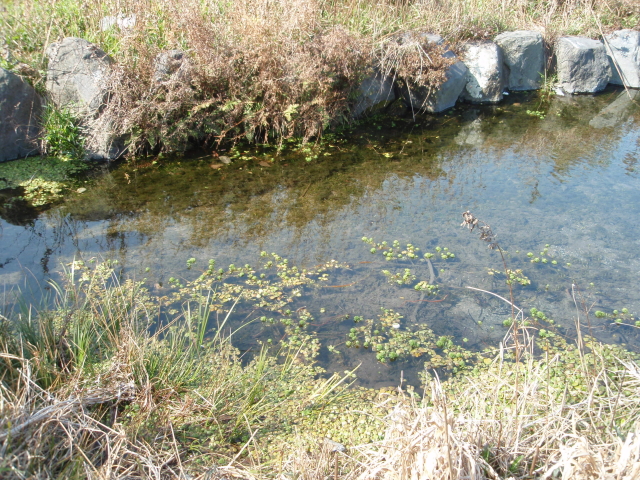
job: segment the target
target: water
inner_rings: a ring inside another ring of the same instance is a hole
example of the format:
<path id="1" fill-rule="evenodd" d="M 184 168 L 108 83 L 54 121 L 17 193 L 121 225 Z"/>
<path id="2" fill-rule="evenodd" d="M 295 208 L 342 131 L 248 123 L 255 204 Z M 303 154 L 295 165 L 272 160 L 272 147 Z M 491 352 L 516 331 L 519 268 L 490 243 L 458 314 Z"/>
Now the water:
<path id="1" fill-rule="evenodd" d="M 422 366 L 419 360 L 378 364 L 370 352 L 345 348 L 346 334 L 354 323 L 344 315 L 376 318 L 382 306 L 402 313 L 404 323 L 428 324 L 438 335 L 452 335 L 473 349 L 498 344 L 505 334 L 504 320 L 510 315 L 509 305 L 493 296 L 465 288 L 469 286 L 509 296 L 503 277 L 489 274 L 489 269 L 503 270 L 501 256 L 460 225 L 462 212 L 468 209 L 491 226 L 507 256 L 509 269 L 522 269 L 532 285 L 514 287 L 516 304 L 526 310 L 535 307 L 555 320 L 563 334 L 571 336 L 575 330 L 576 306 L 573 296 L 593 311 L 630 310 L 622 325 L 614 325 L 614 317 L 590 318 L 590 332 L 604 341 L 640 346 L 639 330 L 632 325 L 639 314 L 640 244 L 640 181 L 637 163 L 640 156 L 640 95 L 613 89 L 595 97 L 555 97 L 548 105 L 535 96 L 512 96 L 500 107 L 462 107 L 442 116 L 422 118 L 417 123 L 386 119 L 358 128 L 346 141 L 331 137 L 310 163 L 303 159 L 311 153 L 289 154 L 268 167 L 259 164 L 274 159 L 271 151 L 248 151 L 230 166 L 210 168 L 220 160 L 206 156 L 170 161 L 148 159 L 109 171 L 82 193 L 32 219 L 11 217 L 0 224 L 0 284 L 5 288 L 4 303 L 10 304 L 17 286 L 28 296 L 37 296 L 50 277 L 56 279 L 61 265 L 75 258 L 117 259 L 124 273 L 138 279 L 147 278 L 152 292 L 163 293 L 170 276 L 195 277 L 212 257 L 219 265 L 256 263 L 260 250 L 279 253 L 298 266 L 312 266 L 333 259 L 350 264 L 329 281 L 331 287 L 307 291 L 291 309 L 305 306 L 313 315 L 322 342 L 338 346 L 340 356 L 323 351 L 320 360 L 331 370 L 343 370 L 364 362 L 359 371 L 363 383 L 374 386 L 396 384 L 401 374 L 410 378 Z M 432 260 L 440 293 L 426 298 L 409 286 L 391 286 L 380 270 L 399 271 L 409 266 L 420 281 L 430 279 L 426 262 L 387 262 L 360 238 L 413 244 L 424 252 L 447 246 L 456 259 Z M 238 340 L 239 347 L 250 349 L 261 335 L 273 335 L 259 325 Z M 193 270 L 186 270 L 186 260 L 194 256 L 198 261 Z M 528 252 L 549 262 L 531 263 Z M 548 257 L 539 256 L 548 243 Z"/>

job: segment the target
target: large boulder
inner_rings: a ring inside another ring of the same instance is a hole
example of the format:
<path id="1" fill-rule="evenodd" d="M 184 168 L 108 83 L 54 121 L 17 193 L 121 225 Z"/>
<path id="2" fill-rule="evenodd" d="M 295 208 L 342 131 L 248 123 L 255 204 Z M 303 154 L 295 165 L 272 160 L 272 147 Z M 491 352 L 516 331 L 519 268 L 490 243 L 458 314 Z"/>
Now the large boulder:
<path id="1" fill-rule="evenodd" d="M 618 85 L 622 85 L 632 88 L 640 88 L 640 31 L 628 30 L 620 30 L 604 36 L 608 56 L 612 73 L 610 83 Z"/>
<path id="2" fill-rule="evenodd" d="M 460 97 L 464 100 L 474 103 L 496 103 L 502 100 L 503 96 L 503 60 L 501 48 L 497 44 L 490 42 L 473 42 L 465 45 L 462 50 L 462 58 L 464 63 L 468 70 L 466 75 L 467 81 L 466 85 Z"/>
<path id="3" fill-rule="evenodd" d="M 39 121 L 42 114 L 42 101 L 33 88 L 19 76 L 0 67 L 0 161 L 6 161 L 37 153 L 37 139 L 39 132 Z"/>
<path id="4" fill-rule="evenodd" d="M 505 86 L 511 91 L 533 90 L 541 88 L 544 69 L 544 47 L 542 34 L 534 31 L 514 31 L 500 34 L 495 39 L 495 43 L 502 49 L 505 67 Z"/>
<path id="5" fill-rule="evenodd" d="M 438 35 L 426 33 L 418 34 L 414 33 L 412 37 L 415 41 L 420 41 L 435 45 L 443 48 L 442 58 L 448 60 L 449 66 L 446 67 L 445 76 L 445 81 L 436 88 L 424 86 L 416 87 L 412 87 L 405 81 L 402 87 L 401 91 L 404 101 L 412 111 L 421 110 L 437 113 L 451 108 L 455 105 L 467 82 L 467 68 L 462 61 L 458 60 L 455 54 L 450 50 L 446 49 L 442 37 Z M 408 42 L 412 40 L 408 40 L 403 36 L 400 41 Z"/>
<path id="6" fill-rule="evenodd" d="M 446 69 L 446 81 L 434 89 L 426 87 L 411 88 L 404 86 L 402 90 L 402 94 L 405 101 L 413 110 L 422 109 L 434 113 L 442 112 L 455 106 L 456 102 L 466 85 L 467 81 L 467 68 L 462 61 L 458 61 Z"/>
<path id="7" fill-rule="evenodd" d="M 85 138 L 86 158 L 100 160 L 112 160 L 118 158 L 125 150 L 124 138 L 117 136 L 114 131 L 112 120 L 102 112 L 108 100 L 113 73 L 112 68 L 113 61 L 109 55 L 95 45 L 83 39 L 68 37 L 61 42 L 52 44 L 46 50 L 49 61 L 46 85 L 50 97 L 58 107 L 68 109 L 81 119 L 81 124 Z"/>
<path id="8" fill-rule="evenodd" d="M 86 118 L 83 124 L 83 129 L 85 133 L 85 150 L 86 158 L 90 160 L 114 160 L 122 156 L 126 151 L 126 137 L 116 134 L 115 131 L 113 119 L 107 112 L 98 116 Z"/>
<path id="9" fill-rule="evenodd" d="M 51 44 L 46 51 L 49 61 L 47 73 L 46 87 L 53 102 L 59 107 L 68 108 L 78 115 L 84 116 L 97 114 L 105 104 L 108 94 L 108 82 L 111 71 L 112 59 L 103 51 L 95 45 L 83 39 L 68 37 L 61 42 Z"/>
<path id="10" fill-rule="evenodd" d="M 375 73 L 365 78 L 360 85 L 358 89 L 358 94 L 353 111 L 353 115 L 356 119 L 366 112 L 371 112 L 388 105 L 396 99 L 394 87 L 394 82 L 392 78 L 379 72 Z"/>
<path id="11" fill-rule="evenodd" d="M 565 92 L 570 94 L 579 93 L 593 93 L 603 90 L 609 82 L 611 75 L 611 71 L 604 44 L 599 41 L 581 37 L 568 36 L 559 38 L 556 45 L 557 68 L 559 87 Z"/>

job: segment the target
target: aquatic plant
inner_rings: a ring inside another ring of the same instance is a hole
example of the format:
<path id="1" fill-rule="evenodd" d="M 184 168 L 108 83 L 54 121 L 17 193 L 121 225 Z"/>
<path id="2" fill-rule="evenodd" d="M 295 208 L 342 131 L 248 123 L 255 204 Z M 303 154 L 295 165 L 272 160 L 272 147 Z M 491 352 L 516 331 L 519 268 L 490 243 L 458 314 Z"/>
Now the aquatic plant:
<path id="1" fill-rule="evenodd" d="M 80 160 L 68 160 L 57 157 L 30 157 L 16 161 L 0 163 L 0 189 L 9 188 L 19 188 L 23 190 L 22 196 L 34 206 L 42 206 L 63 198 L 64 193 L 70 189 L 78 186 L 80 175 L 91 167 Z"/>
<path id="2" fill-rule="evenodd" d="M 530 279 L 525 275 L 521 269 L 512 270 L 507 268 L 506 275 L 507 277 L 505 281 L 509 286 L 514 282 L 524 286 L 530 285 L 531 283 Z M 489 267 L 488 272 L 490 275 L 497 276 L 504 275 L 505 273 Z"/>
<path id="3" fill-rule="evenodd" d="M 382 363 L 403 360 L 410 357 L 425 357 L 425 368 L 439 368 L 457 372 L 467 367 L 467 361 L 476 360 L 479 355 L 455 344 L 450 336 L 437 337 L 432 330 L 423 324 L 416 324 L 409 326 L 403 326 L 403 317 L 397 312 L 391 309 L 382 308 L 382 312 L 376 320 L 370 319 L 359 319 L 356 326 L 350 329 L 346 343 L 347 347 L 368 349 L 375 354 L 377 360 Z"/>

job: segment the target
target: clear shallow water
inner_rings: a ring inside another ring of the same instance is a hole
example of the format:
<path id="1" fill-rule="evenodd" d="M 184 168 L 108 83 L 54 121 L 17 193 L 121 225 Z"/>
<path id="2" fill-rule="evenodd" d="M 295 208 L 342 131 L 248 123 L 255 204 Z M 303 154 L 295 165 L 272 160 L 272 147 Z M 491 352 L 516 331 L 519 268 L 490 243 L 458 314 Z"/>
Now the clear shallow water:
<path id="1" fill-rule="evenodd" d="M 465 288 L 471 286 L 509 295 L 504 280 L 488 274 L 488 268 L 502 269 L 501 257 L 460 225 L 462 211 L 469 210 L 492 226 L 513 270 L 521 268 L 533 283 L 515 288 L 516 303 L 527 311 L 534 306 L 555 320 L 569 336 L 575 328 L 576 308 L 569 292 L 574 283 L 594 311 L 627 308 L 636 319 L 640 313 L 640 222 L 640 181 L 636 165 L 640 156 L 640 109 L 625 92 L 610 91 L 596 97 L 554 98 L 548 106 L 535 98 L 513 96 L 501 107 L 463 107 L 443 116 L 419 120 L 420 125 L 384 119 L 354 131 L 348 143 L 332 138 L 312 163 L 291 154 L 267 168 L 257 162 L 272 158 L 272 152 L 246 152 L 248 158 L 216 170 L 209 165 L 218 161 L 210 157 L 151 164 L 151 160 L 114 169 L 81 194 L 19 226 L 4 219 L 0 225 L 0 283 L 7 292 L 18 287 L 34 294 L 72 258 L 116 258 L 126 274 L 139 279 L 147 276 L 152 290 L 161 291 L 170 276 L 194 278 L 210 257 L 219 265 L 255 263 L 261 250 L 279 253 L 298 266 L 312 266 L 334 258 L 352 267 L 336 273 L 329 284 L 350 286 L 320 289 L 299 299 L 316 318 L 319 335 L 326 344 L 340 345 L 353 322 L 340 316 L 360 314 L 373 319 L 383 306 L 399 311 L 407 322 L 427 323 L 438 335 L 453 335 L 475 349 L 497 344 L 507 331 L 501 324 L 511 311 L 503 301 Z M 456 254 L 455 260 L 433 260 L 442 302 L 416 303 L 421 295 L 409 286 L 390 286 L 381 271 L 412 267 L 419 281 L 430 278 L 426 263 L 387 263 L 360 240 L 364 237 L 413 244 L 425 252 L 442 245 Z M 358 374 L 369 385 L 396 384 L 403 369 L 405 378 L 420 368 L 420 360 L 379 365 L 370 353 L 341 347 L 339 355 L 322 354 L 328 369 L 344 370 L 365 361 Z M 640 346 L 640 330 L 591 317 L 593 332 L 604 341 Z M 557 265 L 529 263 L 528 251 L 538 256 L 546 243 Z M 241 348 L 250 348 L 262 331 L 260 325 L 239 340 Z M 199 260 L 192 271 L 186 271 L 185 261 L 192 256 Z M 5 293 L 3 302 L 12 303 L 12 296 Z M 527 111 L 542 111 L 543 118 Z"/>

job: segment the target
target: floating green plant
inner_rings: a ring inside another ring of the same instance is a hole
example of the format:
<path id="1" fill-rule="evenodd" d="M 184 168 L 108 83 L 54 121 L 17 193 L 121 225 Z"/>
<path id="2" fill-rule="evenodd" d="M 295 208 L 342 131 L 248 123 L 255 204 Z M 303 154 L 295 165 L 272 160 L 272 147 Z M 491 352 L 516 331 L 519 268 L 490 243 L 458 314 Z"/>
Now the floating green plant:
<path id="1" fill-rule="evenodd" d="M 376 320 L 368 319 L 358 322 L 362 324 L 350 329 L 345 346 L 355 348 L 361 347 L 372 351 L 375 355 L 377 360 L 382 363 L 414 357 L 428 357 L 425 363 L 425 368 L 444 368 L 456 372 L 465 367 L 468 361 L 475 358 L 476 354 L 454 343 L 452 337 L 448 336 L 437 337 L 431 329 L 422 324 L 415 324 L 408 328 L 402 327 L 402 316 L 394 310 L 382 308 L 382 312 Z"/>
<path id="2" fill-rule="evenodd" d="M 41 206 L 61 199 L 66 191 L 78 185 L 78 176 L 89 168 L 88 164 L 79 160 L 71 160 L 54 157 L 31 157 L 9 162 L 0 163 L 0 189 L 11 188 L 23 188 L 23 197 L 34 206 Z"/>
<path id="3" fill-rule="evenodd" d="M 594 313 L 594 317 L 602 319 L 608 319 L 612 320 L 615 324 L 620 325 L 624 325 L 636 327 L 640 327 L 640 321 L 636 320 L 635 317 L 630 314 L 628 308 L 623 308 L 620 310 L 614 309 L 610 314 L 600 310 L 596 310 Z"/>
<path id="4" fill-rule="evenodd" d="M 521 269 L 512 270 L 507 268 L 506 273 L 507 274 L 506 283 L 509 285 L 513 284 L 514 282 L 524 286 L 530 285 L 531 283 L 530 279 L 525 275 Z M 505 271 L 500 271 L 489 267 L 488 272 L 489 274 L 495 276 L 505 276 Z"/>
<path id="5" fill-rule="evenodd" d="M 409 268 L 405 268 L 404 270 L 399 272 L 393 273 L 387 270 L 382 270 L 382 273 L 387 277 L 389 284 L 407 285 L 412 283 L 415 281 L 416 277 Z"/>

